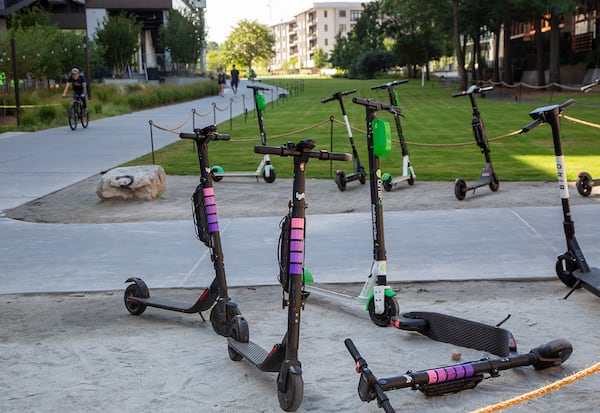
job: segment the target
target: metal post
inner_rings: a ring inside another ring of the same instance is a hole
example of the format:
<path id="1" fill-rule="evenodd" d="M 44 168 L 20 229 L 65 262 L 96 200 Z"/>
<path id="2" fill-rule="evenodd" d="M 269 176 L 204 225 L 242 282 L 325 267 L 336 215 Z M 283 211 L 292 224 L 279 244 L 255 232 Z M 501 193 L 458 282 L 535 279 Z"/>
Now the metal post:
<path id="1" fill-rule="evenodd" d="M 83 37 L 83 45 L 84 51 L 86 72 L 87 86 L 87 93 L 88 99 L 92 99 L 91 86 L 91 79 L 89 57 L 88 41 L 87 36 L 87 35 Z"/>
<path id="2" fill-rule="evenodd" d="M 16 46 L 14 36 L 11 36 L 10 42 L 11 46 L 11 57 L 13 61 L 13 78 L 15 95 L 16 117 L 17 122 L 17 126 L 20 126 L 20 102 L 19 83 L 17 66 L 16 53 Z"/>
<path id="3" fill-rule="evenodd" d="M 149 121 L 150 129 L 151 147 L 152 156 L 152 160 L 153 166 L 155 163 L 154 151 L 153 136 L 153 130 L 152 132 L 153 125 L 153 121 L 151 120 Z"/>

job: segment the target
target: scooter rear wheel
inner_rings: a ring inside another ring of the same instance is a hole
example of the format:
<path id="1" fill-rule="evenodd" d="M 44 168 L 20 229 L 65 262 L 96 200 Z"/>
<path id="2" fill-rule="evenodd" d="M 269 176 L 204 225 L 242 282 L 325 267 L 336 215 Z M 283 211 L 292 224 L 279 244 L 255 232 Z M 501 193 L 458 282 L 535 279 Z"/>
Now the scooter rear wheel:
<path id="1" fill-rule="evenodd" d="M 301 405 L 303 397 L 303 379 L 301 374 L 293 374 L 286 370 L 285 372 L 280 371 L 279 374 L 287 374 L 287 379 L 286 381 L 287 385 L 284 392 L 278 390 L 278 398 L 281 409 L 287 412 L 292 412 L 297 410 Z"/>
<path id="2" fill-rule="evenodd" d="M 262 175 L 263 178 L 266 183 L 272 183 L 276 180 L 276 176 L 274 168 L 270 167 L 269 176 L 266 175 L 265 170 L 263 170 Z"/>
<path id="3" fill-rule="evenodd" d="M 491 182 L 489 183 L 489 187 L 491 191 L 495 192 L 498 191 L 499 187 L 499 180 L 494 172 L 493 171 Z"/>
<path id="4" fill-rule="evenodd" d="M 591 176 L 585 172 L 581 172 L 583 173 L 580 173 L 576 181 L 576 188 L 580 195 L 585 197 L 589 196 L 592 190 L 592 186 L 588 184 L 591 180 Z"/>
<path id="5" fill-rule="evenodd" d="M 142 303 L 136 302 L 132 302 L 127 299 L 130 297 L 147 297 L 147 293 L 146 295 L 137 284 L 130 284 L 126 289 L 124 293 L 124 302 L 127 310 L 133 315 L 139 315 L 143 313 L 146 309 L 146 305 Z"/>
<path id="6" fill-rule="evenodd" d="M 389 296 L 385 296 L 384 303 L 384 311 L 380 314 L 375 313 L 375 306 L 374 299 L 370 300 L 368 308 L 370 318 L 375 324 L 381 327 L 386 327 L 390 326 L 391 321 L 392 317 L 399 315 L 399 305 L 395 297 Z"/>
<path id="7" fill-rule="evenodd" d="M 223 176 L 216 175 L 216 173 L 220 173 L 224 172 L 223 168 L 222 168 L 219 166 L 215 166 L 210 169 L 210 173 L 213 181 L 216 182 L 220 182 L 223 178 Z"/>
<path id="8" fill-rule="evenodd" d="M 249 328 L 247 322 L 243 316 L 239 315 L 234 317 L 231 329 L 229 333 L 229 337 L 239 342 L 244 343 L 249 343 Z M 230 346 L 228 344 L 228 353 L 231 360 L 235 361 L 239 361 L 243 359 L 243 355 L 238 352 Z"/>
<path id="9" fill-rule="evenodd" d="M 466 190 L 467 186 L 465 181 L 461 178 L 457 178 L 455 182 L 455 186 L 454 190 L 456 198 L 459 200 L 464 200 L 466 195 Z"/>

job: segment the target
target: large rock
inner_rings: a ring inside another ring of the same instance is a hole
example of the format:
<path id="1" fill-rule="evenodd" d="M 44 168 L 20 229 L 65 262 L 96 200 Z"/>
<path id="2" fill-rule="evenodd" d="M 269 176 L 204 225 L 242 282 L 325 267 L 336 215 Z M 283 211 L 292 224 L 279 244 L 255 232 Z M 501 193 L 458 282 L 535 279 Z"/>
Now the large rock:
<path id="1" fill-rule="evenodd" d="M 119 199 L 153 200 L 165 192 L 166 188 L 166 175 L 164 169 L 160 166 L 152 165 L 146 166 L 122 167 L 113 169 L 104 174 L 98 185 L 96 193 L 102 200 L 113 199 Z"/>

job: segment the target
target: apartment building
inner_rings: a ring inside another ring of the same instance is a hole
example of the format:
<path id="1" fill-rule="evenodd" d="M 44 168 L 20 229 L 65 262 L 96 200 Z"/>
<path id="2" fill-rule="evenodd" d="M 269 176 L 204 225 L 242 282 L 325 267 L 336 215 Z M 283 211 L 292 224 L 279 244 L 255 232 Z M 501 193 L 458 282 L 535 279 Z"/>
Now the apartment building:
<path id="1" fill-rule="evenodd" d="M 140 47 L 135 59 L 136 65 L 133 69 L 141 73 L 147 67 L 165 67 L 167 59 L 164 48 L 159 44 L 158 36 L 160 27 L 165 24 L 169 10 L 173 9 L 173 0 L 167 0 L 47 0 L 43 1 L 29 0 L 0 0 L 0 30 L 6 30 L 6 18 L 11 14 L 23 9 L 37 4 L 48 9 L 51 14 L 52 21 L 56 23 L 63 29 L 78 29 L 86 31 L 88 38 L 92 38 L 98 28 L 102 27 L 104 19 L 123 12 L 136 17 L 143 24 L 140 36 Z M 205 7 L 205 2 L 196 0 L 199 7 Z"/>
<path id="2" fill-rule="evenodd" d="M 320 48 L 329 54 L 334 48 L 336 34 L 341 33 L 346 36 L 358 20 L 363 10 L 362 2 L 325 2 L 323 3 L 314 3 L 311 8 L 298 14 L 291 20 L 270 26 L 271 33 L 275 36 L 275 56 L 271 62 L 271 70 L 278 70 L 289 68 L 315 68 L 313 57 L 315 51 Z"/>

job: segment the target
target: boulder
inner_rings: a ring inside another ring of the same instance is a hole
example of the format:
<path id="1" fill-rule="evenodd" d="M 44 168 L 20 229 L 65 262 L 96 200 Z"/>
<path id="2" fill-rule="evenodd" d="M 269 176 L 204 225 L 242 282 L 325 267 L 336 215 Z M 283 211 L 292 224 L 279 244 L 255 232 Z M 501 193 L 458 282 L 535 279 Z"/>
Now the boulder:
<path id="1" fill-rule="evenodd" d="M 113 199 L 134 200 L 153 200 L 165 192 L 166 188 L 166 175 L 164 170 L 161 166 L 155 165 L 150 165 L 146 166 L 122 167 L 112 169 L 103 175 L 98 185 L 96 193 L 103 200 Z"/>

